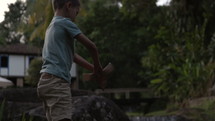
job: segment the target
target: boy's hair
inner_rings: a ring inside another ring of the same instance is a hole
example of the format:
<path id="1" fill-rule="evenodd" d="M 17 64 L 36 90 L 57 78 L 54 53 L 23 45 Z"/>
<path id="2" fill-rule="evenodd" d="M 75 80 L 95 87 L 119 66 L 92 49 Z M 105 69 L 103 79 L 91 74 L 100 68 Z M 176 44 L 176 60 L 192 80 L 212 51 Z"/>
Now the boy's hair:
<path id="1" fill-rule="evenodd" d="M 81 6 L 80 5 L 80 1 L 78 0 L 52 0 L 52 3 L 54 11 L 57 9 L 59 9 L 63 8 L 64 4 L 70 1 L 72 2 L 73 7 Z"/>

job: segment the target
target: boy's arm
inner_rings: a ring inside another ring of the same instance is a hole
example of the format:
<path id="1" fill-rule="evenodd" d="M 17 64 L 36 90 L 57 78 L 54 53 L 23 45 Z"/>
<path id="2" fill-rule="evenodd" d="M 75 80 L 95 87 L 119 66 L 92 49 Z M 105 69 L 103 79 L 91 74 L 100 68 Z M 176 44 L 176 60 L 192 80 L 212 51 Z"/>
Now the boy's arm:
<path id="1" fill-rule="evenodd" d="M 74 55 L 74 61 L 73 59 L 74 62 L 88 70 L 92 71 L 93 73 L 94 69 L 94 65 L 90 63 L 82 57 L 76 53 Z"/>
<path id="2" fill-rule="evenodd" d="M 98 74 L 102 72 L 102 67 L 100 63 L 98 55 L 98 51 L 96 45 L 83 34 L 78 34 L 80 35 L 75 36 L 76 39 L 86 47 L 89 51 L 91 55 L 93 60 L 94 68 L 93 73 L 97 75 Z"/>

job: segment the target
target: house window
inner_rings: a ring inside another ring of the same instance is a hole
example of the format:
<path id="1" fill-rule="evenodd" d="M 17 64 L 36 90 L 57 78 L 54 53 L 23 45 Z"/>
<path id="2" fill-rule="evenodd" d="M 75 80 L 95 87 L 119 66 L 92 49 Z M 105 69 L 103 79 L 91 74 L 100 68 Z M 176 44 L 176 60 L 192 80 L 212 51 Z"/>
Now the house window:
<path id="1" fill-rule="evenodd" d="M 2 56 L 0 57 L 1 59 L 0 63 L 1 61 L 1 67 L 3 67 L 7 68 L 8 66 L 8 56 Z"/>

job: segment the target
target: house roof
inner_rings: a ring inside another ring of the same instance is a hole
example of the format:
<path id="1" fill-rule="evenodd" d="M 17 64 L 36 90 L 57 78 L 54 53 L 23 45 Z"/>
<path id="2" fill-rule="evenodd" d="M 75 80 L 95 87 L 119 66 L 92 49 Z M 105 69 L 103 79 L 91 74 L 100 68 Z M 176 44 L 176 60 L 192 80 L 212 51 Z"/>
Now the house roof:
<path id="1" fill-rule="evenodd" d="M 9 54 L 24 55 L 41 55 L 41 49 L 37 47 L 25 44 L 14 44 L 10 45 L 6 45 L 6 46 L 1 45 L 0 48 L 0 54 Z"/>

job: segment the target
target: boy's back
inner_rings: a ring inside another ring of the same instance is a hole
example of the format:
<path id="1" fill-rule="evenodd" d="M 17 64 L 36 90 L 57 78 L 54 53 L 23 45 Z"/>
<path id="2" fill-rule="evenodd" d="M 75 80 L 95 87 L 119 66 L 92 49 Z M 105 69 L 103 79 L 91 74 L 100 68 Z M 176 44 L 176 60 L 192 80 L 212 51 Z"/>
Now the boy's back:
<path id="1" fill-rule="evenodd" d="M 81 33 L 81 31 L 79 29 L 70 19 L 64 18 L 60 16 L 55 16 L 49 26 L 46 32 L 45 41 L 42 54 L 44 61 L 42 68 L 41 73 L 46 72 L 57 76 L 66 80 L 70 83 L 71 77 L 70 72 L 69 74 L 72 65 L 74 50 L 73 46 L 74 40 L 73 38 L 77 35 Z"/>

